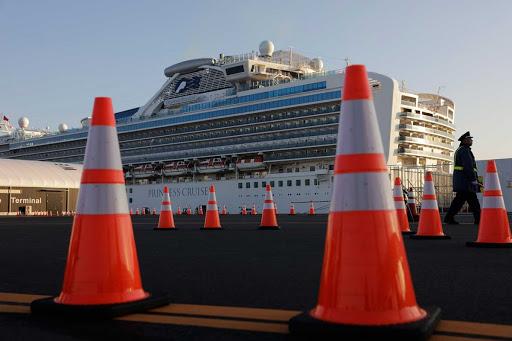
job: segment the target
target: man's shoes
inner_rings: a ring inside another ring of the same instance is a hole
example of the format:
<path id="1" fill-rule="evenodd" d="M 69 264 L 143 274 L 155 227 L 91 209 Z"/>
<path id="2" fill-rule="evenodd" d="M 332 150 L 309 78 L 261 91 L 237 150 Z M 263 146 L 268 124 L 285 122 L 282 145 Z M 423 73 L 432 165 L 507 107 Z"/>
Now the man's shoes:
<path id="1" fill-rule="evenodd" d="M 444 223 L 451 225 L 457 225 L 460 223 L 456 221 L 457 220 L 451 219 L 446 219 L 445 218 Z"/>

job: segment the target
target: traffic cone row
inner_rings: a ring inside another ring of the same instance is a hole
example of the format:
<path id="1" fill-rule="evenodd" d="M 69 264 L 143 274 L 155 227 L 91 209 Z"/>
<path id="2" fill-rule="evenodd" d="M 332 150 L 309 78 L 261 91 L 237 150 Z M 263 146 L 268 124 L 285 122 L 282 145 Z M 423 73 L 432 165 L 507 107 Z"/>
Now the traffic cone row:
<path id="1" fill-rule="evenodd" d="M 416 299 L 396 212 L 389 191 L 390 186 L 377 119 L 365 67 L 361 65 L 351 65 L 346 68 L 341 112 L 335 161 L 333 189 L 325 245 L 324 258 L 316 308 L 290 319 L 289 328 L 292 335 L 313 339 L 356 339 L 360 340 L 384 338 L 394 339 L 426 339 L 432 332 L 440 316 L 439 308 L 426 311 L 417 305 Z"/>
<path id="2" fill-rule="evenodd" d="M 91 123 L 89 128 L 77 207 L 77 215 L 74 219 L 62 290 L 59 296 L 37 300 L 31 303 L 32 314 L 55 315 L 95 318 L 121 315 L 164 305 L 169 303 L 167 296 L 156 297 L 143 290 L 137 254 L 129 212 L 114 115 L 111 98 L 96 98 L 93 110 Z"/>

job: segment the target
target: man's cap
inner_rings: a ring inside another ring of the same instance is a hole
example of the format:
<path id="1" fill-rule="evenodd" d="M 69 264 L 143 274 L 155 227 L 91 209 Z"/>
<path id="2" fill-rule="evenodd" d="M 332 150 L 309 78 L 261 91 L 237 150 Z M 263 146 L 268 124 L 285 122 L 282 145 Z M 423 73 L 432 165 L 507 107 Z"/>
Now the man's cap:
<path id="1" fill-rule="evenodd" d="M 467 132 L 463 134 L 463 135 L 459 137 L 458 141 L 462 141 L 461 142 L 466 138 L 473 138 L 470 134 L 470 133 L 468 130 Z"/>

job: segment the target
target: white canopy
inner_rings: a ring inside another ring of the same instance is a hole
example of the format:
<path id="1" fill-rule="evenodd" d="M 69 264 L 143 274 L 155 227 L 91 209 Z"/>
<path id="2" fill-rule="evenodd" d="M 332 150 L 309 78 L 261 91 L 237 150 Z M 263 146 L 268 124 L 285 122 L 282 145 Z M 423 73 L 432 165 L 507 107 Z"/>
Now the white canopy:
<path id="1" fill-rule="evenodd" d="M 25 187 L 48 188 L 79 188 L 82 169 L 82 165 L 76 164 L 36 161 L 19 160 L 9 159 L 0 159 L 0 187 Z"/>

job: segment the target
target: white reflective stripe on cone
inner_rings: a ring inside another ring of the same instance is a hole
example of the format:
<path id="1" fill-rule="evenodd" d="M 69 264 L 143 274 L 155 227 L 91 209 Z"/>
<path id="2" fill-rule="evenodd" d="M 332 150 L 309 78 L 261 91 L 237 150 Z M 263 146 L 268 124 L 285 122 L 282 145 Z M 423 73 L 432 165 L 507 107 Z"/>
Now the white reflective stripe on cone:
<path id="1" fill-rule="evenodd" d="M 79 194 L 77 210 L 77 214 L 129 214 L 127 198 L 124 184 L 81 184 Z"/>
<path id="2" fill-rule="evenodd" d="M 273 200 L 272 192 L 268 191 L 270 192 L 266 192 L 265 200 Z"/>
<path id="3" fill-rule="evenodd" d="M 375 136 L 380 136 L 380 131 L 377 122 L 373 100 L 349 100 L 342 102 L 340 121 L 338 132 L 337 154 L 381 153 L 383 153 L 383 148 L 381 138 L 375 138 Z"/>
<path id="4" fill-rule="evenodd" d="M 422 202 L 421 209 L 433 209 L 438 210 L 437 200 L 423 200 Z"/>
<path id="5" fill-rule="evenodd" d="M 208 204 L 207 206 L 207 210 L 210 211 L 217 211 L 218 209 L 218 208 L 217 204 Z"/>
<path id="6" fill-rule="evenodd" d="M 366 173 L 346 173 L 334 175 L 333 188 L 333 193 L 330 208 L 330 212 L 349 211 L 382 210 L 395 210 L 391 197 L 388 191 L 382 191 L 381 188 L 389 188 L 390 184 L 388 174 L 383 172 L 376 173 L 372 172 Z"/>
<path id="7" fill-rule="evenodd" d="M 115 127 L 105 126 L 90 126 L 89 131 L 83 169 L 122 169 L 121 159 L 119 149 L 119 143 Z"/>
<path id="8" fill-rule="evenodd" d="M 273 203 L 264 203 L 263 209 L 273 209 L 275 208 Z"/>
<path id="9" fill-rule="evenodd" d="M 485 190 L 501 190 L 501 188 L 498 177 L 497 173 L 487 173 L 485 176 L 484 182 L 484 186 Z"/>
<path id="10" fill-rule="evenodd" d="M 433 195 L 435 194 L 435 190 L 434 185 L 432 181 L 425 181 L 424 186 L 424 190 L 423 194 Z"/>
<path id="11" fill-rule="evenodd" d="M 413 199 L 409 198 L 407 201 L 407 203 L 411 204 L 415 203 L 415 199 Z"/>
<path id="12" fill-rule="evenodd" d="M 395 209 L 404 209 L 406 208 L 405 205 L 404 201 L 402 200 L 400 201 L 394 201 L 395 205 Z"/>
<path id="13" fill-rule="evenodd" d="M 170 201 L 170 197 L 169 193 L 164 193 L 163 198 L 162 202 L 163 201 L 169 201 L 170 203 L 171 199 Z"/>
<path id="14" fill-rule="evenodd" d="M 209 201 L 216 201 L 216 193 L 214 192 L 212 193 L 210 193 L 209 197 Z"/>
<path id="15" fill-rule="evenodd" d="M 403 197 L 403 194 L 402 190 L 400 186 L 394 186 L 393 189 L 393 196 L 396 197 Z"/>
<path id="16" fill-rule="evenodd" d="M 161 212 L 166 211 L 171 211 L 171 209 L 170 205 L 163 205 L 161 208 Z"/>
<path id="17" fill-rule="evenodd" d="M 501 196 L 484 196 L 483 199 L 483 208 L 500 208 L 504 209 L 506 208 L 504 202 L 503 197 Z"/>

